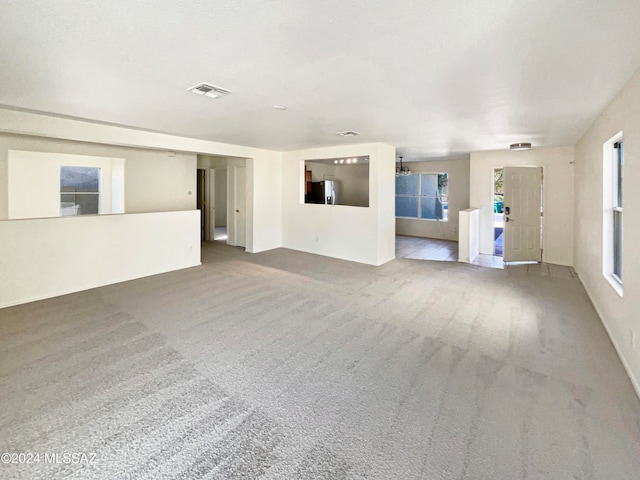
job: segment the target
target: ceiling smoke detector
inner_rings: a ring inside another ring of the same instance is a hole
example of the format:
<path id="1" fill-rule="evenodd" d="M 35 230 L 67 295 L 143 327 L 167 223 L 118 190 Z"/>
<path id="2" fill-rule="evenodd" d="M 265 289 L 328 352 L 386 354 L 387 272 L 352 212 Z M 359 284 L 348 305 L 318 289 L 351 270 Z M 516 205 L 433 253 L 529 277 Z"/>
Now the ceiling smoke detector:
<path id="1" fill-rule="evenodd" d="M 343 132 L 338 132 L 335 134 L 345 137 L 353 137 L 361 134 L 357 133 L 359 132 L 351 131 L 341 131 Z"/>
<path id="2" fill-rule="evenodd" d="M 226 89 L 209 84 L 203 82 L 196 85 L 188 89 L 190 91 L 193 93 L 213 98 L 218 98 L 232 93 L 231 91 Z"/>
<path id="3" fill-rule="evenodd" d="M 531 149 L 532 146 L 531 143 L 523 142 L 519 142 L 521 143 L 515 143 L 510 145 L 510 149 L 513 150 L 526 150 Z"/>

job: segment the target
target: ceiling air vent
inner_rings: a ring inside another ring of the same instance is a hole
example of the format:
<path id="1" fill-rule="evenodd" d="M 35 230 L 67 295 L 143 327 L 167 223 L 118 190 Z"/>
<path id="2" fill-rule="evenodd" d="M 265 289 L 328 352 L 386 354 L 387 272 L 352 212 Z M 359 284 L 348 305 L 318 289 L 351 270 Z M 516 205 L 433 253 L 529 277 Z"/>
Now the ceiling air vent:
<path id="1" fill-rule="evenodd" d="M 361 135 L 357 132 L 353 131 L 341 131 L 343 132 L 338 132 L 335 134 L 346 137 L 351 137 L 359 135 Z"/>
<path id="2" fill-rule="evenodd" d="M 229 90 L 209 84 L 203 82 L 196 85 L 188 89 L 190 91 L 193 93 L 213 98 L 217 98 L 233 93 Z"/>

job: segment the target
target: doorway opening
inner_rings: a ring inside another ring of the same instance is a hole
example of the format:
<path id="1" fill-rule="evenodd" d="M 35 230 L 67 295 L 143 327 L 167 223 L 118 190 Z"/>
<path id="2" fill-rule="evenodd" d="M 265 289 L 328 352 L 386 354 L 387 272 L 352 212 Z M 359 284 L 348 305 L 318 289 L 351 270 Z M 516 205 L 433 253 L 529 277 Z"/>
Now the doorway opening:
<path id="1" fill-rule="evenodd" d="M 209 193 L 207 187 L 207 183 L 208 177 L 206 169 L 197 169 L 196 205 L 196 207 L 200 212 L 200 238 L 202 242 L 208 239 L 207 233 L 209 225 L 209 217 L 207 207 L 209 202 L 208 199 Z"/>
<path id="2" fill-rule="evenodd" d="M 197 183 L 196 208 L 200 211 L 201 227 L 200 231 L 201 241 L 208 241 L 213 240 L 226 241 L 228 237 L 227 222 L 227 202 L 228 204 L 227 172 L 227 168 L 197 168 Z"/>
<path id="3" fill-rule="evenodd" d="M 201 213 L 201 240 L 206 241 L 220 241 L 232 246 L 245 247 L 247 230 L 247 194 L 248 188 L 246 184 L 248 179 L 246 158 L 211 155 L 198 155 L 197 157 L 197 193 L 196 204 Z"/>
<path id="4" fill-rule="evenodd" d="M 503 257 L 504 228 L 504 187 L 503 180 L 504 172 L 503 168 L 496 168 L 494 171 L 493 194 L 494 205 L 493 210 L 493 229 L 494 233 L 493 256 Z"/>
<path id="5" fill-rule="evenodd" d="M 214 229 L 213 240 L 220 241 L 226 241 L 228 239 L 227 220 L 227 168 L 216 168 L 211 170 L 214 174 L 214 179 L 213 183 L 214 187 L 214 214 L 215 218 L 214 223 Z"/>

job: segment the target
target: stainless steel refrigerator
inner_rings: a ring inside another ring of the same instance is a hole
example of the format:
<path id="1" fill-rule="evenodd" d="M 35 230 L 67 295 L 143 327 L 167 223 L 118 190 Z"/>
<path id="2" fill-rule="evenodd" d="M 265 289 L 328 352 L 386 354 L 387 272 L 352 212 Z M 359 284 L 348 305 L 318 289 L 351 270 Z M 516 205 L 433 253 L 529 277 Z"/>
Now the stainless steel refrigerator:
<path id="1" fill-rule="evenodd" d="M 324 180 L 324 203 L 334 205 L 338 203 L 339 184 L 336 180 Z"/>
<path id="2" fill-rule="evenodd" d="M 338 181 L 332 180 L 324 180 L 326 181 L 314 182 L 312 184 L 310 194 L 307 196 L 306 203 L 314 203 L 334 205 L 338 203 L 339 194 L 340 194 Z"/>

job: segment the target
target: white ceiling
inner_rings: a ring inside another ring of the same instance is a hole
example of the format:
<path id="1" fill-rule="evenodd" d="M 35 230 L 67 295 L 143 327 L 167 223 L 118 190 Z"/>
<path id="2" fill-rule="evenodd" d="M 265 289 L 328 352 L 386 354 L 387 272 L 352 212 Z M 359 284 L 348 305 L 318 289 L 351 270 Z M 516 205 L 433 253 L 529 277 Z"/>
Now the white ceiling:
<path id="1" fill-rule="evenodd" d="M 506 148 L 512 142 L 527 141 L 536 146 L 573 145 L 640 66 L 640 0 L 373 0 L 272 0 L 172 0 L 1 0 L 0 9 L 0 104 L 217 141 L 278 150 L 380 141 L 395 145 L 404 159 L 457 158 L 471 151 Z M 204 81 L 232 90 L 232 94 L 218 100 L 194 95 L 186 88 Z M 347 139 L 334 134 L 345 129 L 359 131 L 361 136 Z M 275 104 L 287 105 L 287 111 L 273 110 Z"/>

